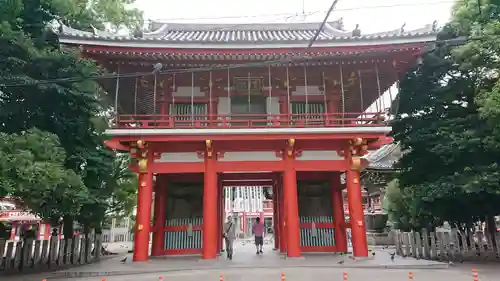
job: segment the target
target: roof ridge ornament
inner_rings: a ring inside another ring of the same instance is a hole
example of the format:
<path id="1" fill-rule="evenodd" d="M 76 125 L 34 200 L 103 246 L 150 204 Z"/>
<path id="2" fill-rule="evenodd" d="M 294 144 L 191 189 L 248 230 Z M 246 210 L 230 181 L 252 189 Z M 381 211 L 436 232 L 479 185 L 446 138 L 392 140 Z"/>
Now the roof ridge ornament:
<path id="1" fill-rule="evenodd" d="M 343 17 L 339 18 L 339 19 L 332 22 L 326 23 L 328 24 L 333 28 L 341 31 L 345 31 L 344 28 Z"/>
<path id="2" fill-rule="evenodd" d="M 355 37 L 361 37 L 361 30 L 359 28 L 359 24 L 356 24 L 355 28 L 352 32 L 352 36 Z"/>
<path id="3" fill-rule="evenodd" d="M 405 29 L 406 23 L 402 23 L 404 24 L 400 27 L 400 35 L 403 35 L 405 33 Z"/>
<path id="4" fill-rule="evenodd" d="M 143 37 L 146 38 L 154 37 L 158 35 L 162 35 L 162 38 L 167 32 L 170 24 L 164 23 L 157 29 L 149 32 L 143 32 Z"/>

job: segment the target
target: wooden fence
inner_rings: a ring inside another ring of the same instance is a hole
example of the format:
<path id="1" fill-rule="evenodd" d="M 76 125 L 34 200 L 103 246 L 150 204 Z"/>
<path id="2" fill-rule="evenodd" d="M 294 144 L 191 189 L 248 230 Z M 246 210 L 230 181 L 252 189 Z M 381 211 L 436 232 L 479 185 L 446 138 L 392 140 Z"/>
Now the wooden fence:
<path id="1" fill-rule="evenodd" d="M 500 233 L 496 233 L 495 238 L 482 232 L 468 233 L 461 232 L 456 229 L 451 229 L 450 231 L 428 232 L 424 229 L 420 232 L 403 232 L 397 231 L 395 236 L 396 254 L 405 257 L 412 257 L 431 260 L 448 261 L 476 261 L 483 260 L 500 261 Z"/>
<path id="2" fill-rule="evenodd" d="M 59 240 L 55 235 L 49 240 L 39 240 L 27 239 L 23 241 L 12 242 L 12 241 L 0 240 L 0 273 L 32 272 L 48 270 L 52 270 L 69 266 L 90 263 L 97 260 L 101 257 L 101 248 L 102 244 L 100 235 L 96 235 L 86 240 L 82 234 L 81 236 L 76 236 L 72 239 Z"/>

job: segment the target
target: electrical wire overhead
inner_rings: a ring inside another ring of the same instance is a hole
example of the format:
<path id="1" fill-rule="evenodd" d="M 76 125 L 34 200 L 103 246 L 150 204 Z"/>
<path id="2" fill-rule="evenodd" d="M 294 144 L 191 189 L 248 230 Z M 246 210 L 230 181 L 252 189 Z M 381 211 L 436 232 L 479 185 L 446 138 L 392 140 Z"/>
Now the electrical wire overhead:
<path id="1" fill-rule="evenodd" d="M 332 3 L 332 4 L 326 14 L 326 15 L 317 31 L 316 32 L 314 36 L 309 43 L 306 50 L 312 47 L 317 38 L 322 31 L 331 13 L 339 1 L 340 0 L 334 0 Z"/>
<path id="2" fill-rule="evenodd" d="M 148 19 L 148 21 L 156 22 L 183 21 L 215 20 L 232 19 L 251 19 L 256 18 L 277 17 L 281 17 L 300 16 L 300 13 L 271 13 L 267 14 L 262 14 L 242 16 L 228 16 L 206 17 L 167 18 L 162 18 L 155 20 Z M 342 8 L 334 9 L 339 12 L 344 11 L 365 10 L 374 9 L 386 9 L 402 7 L 411 7 L 444 4 L 452 4 L 456 2 L 456 0 L 439 0 L 435 1 L 426 1 L 410 3 L 393 4 L 383 5 L 366 5 L 346 8 Z M 321 13 L 325 13 L 329 10 L 317 10 L 306 13 L 308 15 Z"/>

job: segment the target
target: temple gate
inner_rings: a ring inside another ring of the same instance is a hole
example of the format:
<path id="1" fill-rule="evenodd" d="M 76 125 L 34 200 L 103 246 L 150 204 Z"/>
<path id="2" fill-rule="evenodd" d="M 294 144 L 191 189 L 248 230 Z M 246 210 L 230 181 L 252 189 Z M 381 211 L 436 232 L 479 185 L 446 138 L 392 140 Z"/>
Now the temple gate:
<path id="1" fill-rule="evenodd" d="M 398 76 L 417 62 L 420 54 L 435 43 L 436 31 L 433 25 L 414 31 L 397 30 L 383 33 L 362 35 L 359 29 L 345 31 L 341 21 L 327 23 L 320 32 L 313 47 L 304 52 L 304 48 L 318 30 L 320 23 L 259 24 L 247 25 L 152 23 L 153 30 L 140 35 L 120 36 L 97 31 L 90 33 L 63 26 L 59 39 L 63 44 L 80 48 L 84 56 L 94 59 L 116 75 L 115 81 L 106 80 L 101 85 L 114 100 L 115 122 L 106 133 L 112 138 L 105 143 L 112 149 L 130 152 L 133 159 L 131 169 L 139 174 L 138 199 L 134 245 L 134 261 L 148 261 L 149 235 L 153 233 L 151 255 L 199 254 L 206 259 L 215 259 L 223 246 L 221 234 L 226 202 L 223 191 L 225 186 L 268 186 L 272 191 L 275 248 L 289 257 L 298 257 L 307 252 L 348 252 L 346 229 L 351 228 L 353 256 L 363 257 L 368 255 L 360 174 L 370 161 L 364 156 L 390 141 L 386 136 L 392 129 L 385 119 L 394 98 Z M 349 221 L 345 221 L 342 191 L 347 193 Z M 155 205 L 152 213 L 153 192 Z"/>

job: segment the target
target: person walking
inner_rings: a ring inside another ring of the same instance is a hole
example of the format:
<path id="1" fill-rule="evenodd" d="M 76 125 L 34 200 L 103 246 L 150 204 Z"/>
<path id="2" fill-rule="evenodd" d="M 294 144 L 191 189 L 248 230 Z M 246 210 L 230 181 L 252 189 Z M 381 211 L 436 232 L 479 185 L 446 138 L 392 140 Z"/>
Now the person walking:
<path id="1" fill-rule="evenodd" d="M 233 253 L 233 248 L 234 242 L 236 238 L 236 234 L 234 225 L 233 220 L 231 216 L 227 216 L 227 221 L 224 225 L 224 231 L 223 236 L 225 240 L 227 258 L 232 261 Z"/>
<path id="2" fill-rule="evenodd" d="M 263 249 L 264 233 L 264 226 L 262 222 L 260 221 L 260 217 L 257 217 L 256 220 L 255 224 L 253 225 L 252 230 L 255 236 L 256 254 L 262 254 L 263 252 L 262 247 Z"/>

